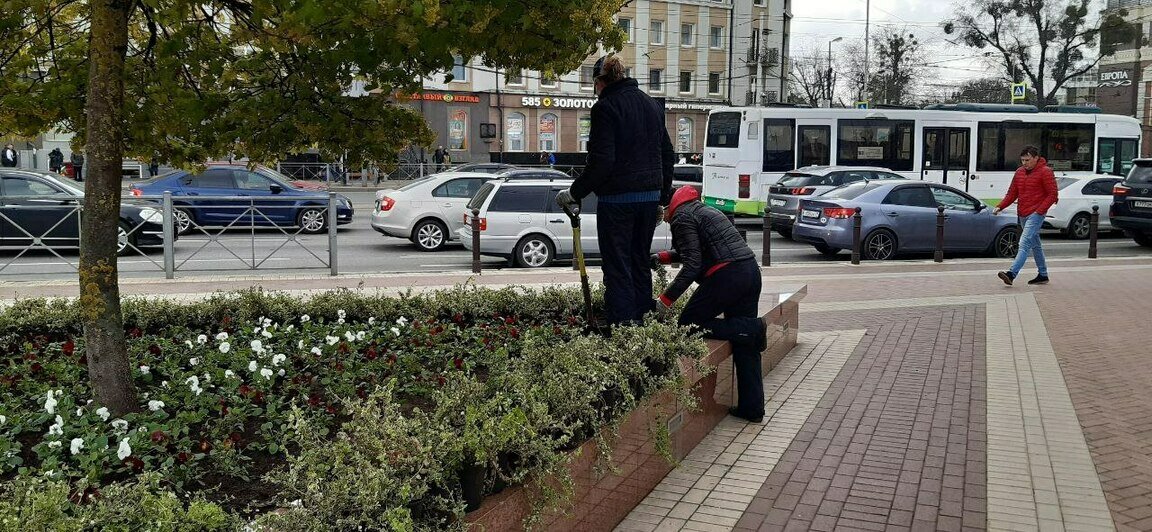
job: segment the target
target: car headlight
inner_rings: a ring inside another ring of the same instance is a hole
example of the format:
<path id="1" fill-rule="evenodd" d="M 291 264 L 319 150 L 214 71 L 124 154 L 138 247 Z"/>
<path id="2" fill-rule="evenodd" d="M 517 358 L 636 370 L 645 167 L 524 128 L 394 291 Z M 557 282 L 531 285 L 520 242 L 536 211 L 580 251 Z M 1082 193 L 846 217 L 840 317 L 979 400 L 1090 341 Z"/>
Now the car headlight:
<path id="1" fill-rule="evenodd" d="M 155 209 L 146 207 L 140 210 L 139 215 L 145 222 L 158 224 L 162 224 L 164 220 L 163 214 L 159 211 Z"/>

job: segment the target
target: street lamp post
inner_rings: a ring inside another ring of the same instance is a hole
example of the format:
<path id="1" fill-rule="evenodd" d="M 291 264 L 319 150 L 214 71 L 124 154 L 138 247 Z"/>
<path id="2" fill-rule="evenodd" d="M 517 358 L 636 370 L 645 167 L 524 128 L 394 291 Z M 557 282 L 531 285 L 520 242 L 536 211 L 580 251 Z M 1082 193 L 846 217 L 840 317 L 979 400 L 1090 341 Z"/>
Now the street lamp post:
<path id="1" fill-rule="evenodd" d="M 838 37 L 828 42 L 827 68 L 826 75 L 826 91 L 827 107 L 831 108 L 831 103 L 833 98 L 834 86 L 832 78 L 833 73 L 832 60 L 832 44 L 843 40 L 843 37 Z"/>

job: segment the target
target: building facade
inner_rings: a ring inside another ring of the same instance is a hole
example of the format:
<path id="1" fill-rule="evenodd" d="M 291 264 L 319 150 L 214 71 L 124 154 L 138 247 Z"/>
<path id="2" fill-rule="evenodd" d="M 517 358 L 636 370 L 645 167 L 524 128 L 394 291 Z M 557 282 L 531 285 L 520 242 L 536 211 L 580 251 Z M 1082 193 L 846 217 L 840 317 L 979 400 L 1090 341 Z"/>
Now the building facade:
<path id="1" fill-rule="evenodd" d="M 791 0 L 640 0 L 630 3 L 617 16 L 617 24 L 627 34 L 626 45 L 616 52 L 645 92 L 663 101 L 666 112 L 666 126 L 676 151 L 686 158 L 702 151 L 708 110 L 729 105 L 759 105 L 779 101 L 786 87 Z M 595 101 L 592 74 L 594 62 L 607 51 L 603 50 L 588 57 L 576 70 L 551 80 L 537 71 L 512 72 L 485 67 L 478 59 L 458 58 L 450 80 L 443 76 L 425 80 L 423 95 L 407 104 L 423 103 L 422 113 L 437 136 L 436 145 L 445 145 L 455 162 L 499 160 L 521 163 L 538 162 L 540 152 L 554 153 L 568 165 L 582 161 L 590 131 L 590 110 Z M 486 137 L 479 134 L 485 127 L 493 134 Z"/>
<path id="2" fill-rule="evenodd" d="M 1142 123 L 1143 136 L 1141 154 L 1146 156 L 1152 152 L 1152 83 L 1152 47 L 1148 46 L 1149 35 L 1152 35 L 1152 0 L 1107 0 L 1106 10 L 1124 9 L 1127 13 L 1125 19 L 1139 27 L 1138 37 L 1130 43 L 1120 44 L 1114 54 L 1101 58 L 1097 73 L 1095 97 L 1098 105 L 1104 112 L 1132 116 Z"/>

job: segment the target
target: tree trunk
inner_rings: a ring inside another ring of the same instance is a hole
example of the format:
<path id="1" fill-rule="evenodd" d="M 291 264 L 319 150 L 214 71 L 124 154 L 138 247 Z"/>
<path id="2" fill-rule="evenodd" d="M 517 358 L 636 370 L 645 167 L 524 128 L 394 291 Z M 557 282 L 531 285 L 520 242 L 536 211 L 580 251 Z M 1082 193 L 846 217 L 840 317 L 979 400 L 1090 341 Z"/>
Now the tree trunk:
<path id="1" fill-rule="evenodd" d="M 91 9 L 89 81 L 86 100 L 87 168 L 79 270 L 80 302 L 90 382 L 97 402 L 107 407 L 117 416 L 138 409 L 138 404 L 127 354 L 118 284 L 117 251 L 121 187 L 125 56 L 128 38 L 128 23 L 132 0 L 95 0 L 90 3 Z"/>

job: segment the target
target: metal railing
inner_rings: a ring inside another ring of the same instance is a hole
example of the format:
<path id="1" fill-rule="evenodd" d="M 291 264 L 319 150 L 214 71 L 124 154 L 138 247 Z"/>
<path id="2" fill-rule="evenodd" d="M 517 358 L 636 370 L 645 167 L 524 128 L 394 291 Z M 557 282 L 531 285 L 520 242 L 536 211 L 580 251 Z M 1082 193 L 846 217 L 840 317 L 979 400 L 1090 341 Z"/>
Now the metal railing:
<path id="1" fill-rule="evenodd" d="M 129 217 L 122 211 L 118 243 L 120 256 L 139 256 L 170 280 L 179 271 L 204 271 L 276 269 L 328 269 L 333 277 L 339 273 L 337 246 L 340 206 L 335 193 L 318 194 L 314 196 L 175 196 L 167 192 L 159 196 L 127 196 L 123 205 L 142 209 Z M 0 273 L 5 273 L 34 251 L 46 251 L 73 270 L 78 270 L 78 258 L 62 251 L 79 249 L 84 206 L 84 198 L 40 196 L 6 196 L 0 212 L 0 249 L 17 252 L 12 256 L 0 255 Z M 197 269 L 192 262 L 209 249 L 219 249 L 226 252 L 223 262 L 234 262 L 240 268 Z M 299 249 L 305 251 L 290 258 L 276 257 L 287 249 Z M 290 260 L 290 267 L 276 268 L 270 264 L 273 259 Z M 159 261 L 146 251 L 155 248 L 163 250 Z M 235 238 L 245 233 L 246 238 Z"/>

